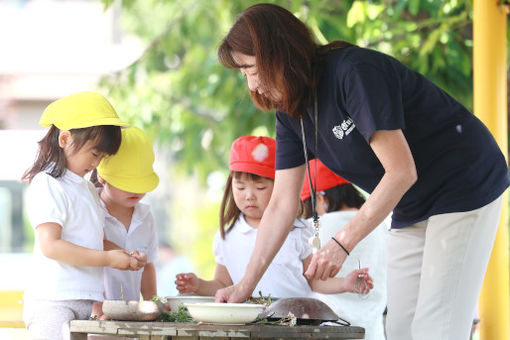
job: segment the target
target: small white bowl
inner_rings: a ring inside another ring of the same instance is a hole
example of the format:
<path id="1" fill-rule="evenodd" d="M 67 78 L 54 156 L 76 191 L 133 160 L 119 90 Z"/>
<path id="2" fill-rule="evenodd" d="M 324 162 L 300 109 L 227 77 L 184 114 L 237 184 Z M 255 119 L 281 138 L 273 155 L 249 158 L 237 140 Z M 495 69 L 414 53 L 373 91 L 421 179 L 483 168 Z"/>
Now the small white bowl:
<path id="1" fill-rule="evenodd" d="M 264 309 L 266 305 L 258 304 L 232 303 L 185 303 L 184 305 L 188 308 L 190 315 L 197 321 L 207 323 L 232 324 L 245 324 L 254 321 L 257 317 Z"/>
<path id="2" fill-rule="evenodd" d="M 156 319 L 161 313 L 161 311 L 157 304 L 153 301 L 137 301 L 133 300 L 129 301 L 121 300 L 104 300 L 102 306 L 102 311 L 110 320 L 133 321 L 151 321 Z"/>
<path id="3" fill-rule="evenodd" d="M 175 312 L 177 311 L 179 306 L 184 304 L 187 303 L 204 303 L 211 302 L 211 303 L 215 301 L 215 297 L 213 296 L 205 296 L 187 295 L 183 295 L 181 296 L 171 296 L 165 297 L 169 306 L 171 310 L 171 312 Z"/>

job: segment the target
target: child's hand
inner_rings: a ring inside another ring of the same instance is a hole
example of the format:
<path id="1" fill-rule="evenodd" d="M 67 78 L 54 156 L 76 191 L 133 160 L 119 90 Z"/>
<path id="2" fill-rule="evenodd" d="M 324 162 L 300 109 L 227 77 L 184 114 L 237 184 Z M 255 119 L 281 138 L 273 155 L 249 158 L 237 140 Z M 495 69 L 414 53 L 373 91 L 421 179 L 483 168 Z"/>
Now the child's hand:
<path id="1" fill-rule="evenodd" d="M 138 262 L 135 257 L 131 256 L 127 251 L 119 249 L 114 250 L 106 251 L 107 259 L 107 266 L 113 268 L 123 270 L 127 270 L 138 267 Z"/>
<path id="2" fill-rule="evenodd" d="M 177 290 L 182 294 L 183 293 L 188 293 L 197 291 L 199 287 L 199 280 L 197 276 L 193 273 L 181 273 L 176 275 L 176 280 L 175 282 Z"/>
<path id="3" fill-rule="evenodd" d="M 373 280 L 368 273 L 368 268 L 364 268 L 353 271 L 345 277 L 346 286 L 346 291 L 354 293 L 367 294 L 373 287 Z"/>
<path id="4" fill-rule="evenodd" d="M 102 311 L 102 302 L 94 302 L 92 307 L 91 318 L 95 320 L 109 320 L 109 319 Z"/>
<path id="5" fill-rule="evenodd" d="M 132 256 L 138 262 L 134 263 L 134 262 L 132 263 L 136 265 L 135 266 L 130 268 L 130 270 L 136 271 L 140 269 L 146 265 L 147 263 L 147 254 L 141 251 L 135 250 L 134 251 L 130 251 L 128 252 L 130 256 Z"/>

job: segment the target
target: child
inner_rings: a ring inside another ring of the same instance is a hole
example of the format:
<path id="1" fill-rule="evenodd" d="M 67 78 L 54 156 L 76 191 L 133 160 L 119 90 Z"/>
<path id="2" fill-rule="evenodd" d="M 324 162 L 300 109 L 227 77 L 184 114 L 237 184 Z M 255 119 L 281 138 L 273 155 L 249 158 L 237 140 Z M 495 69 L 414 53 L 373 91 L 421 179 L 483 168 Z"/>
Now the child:
<path id="1" fill-rule="evenodd" d="M 32 279 L 25 293 L 24 320 L 32 339 L 61 339 L 69 337 L 68 322 L 74 319 L 88 319 L 94 301 L 101 301 L 103 297 L 103 266 L 124 269 L 138 266 L 136 259 L 123 250 L 103 251 L 103 234 L 104 217 L 100 209 L 98 196 L 93 185 L 82 177 L 94 169 L 105 155 L 116 154 L 121 141 L 121 126 L 127 126 L 118 117 L 110 103 L 102 95 L 91 92 L 82 92 L 59 99 L 48 106 L 41 117 L 40 124 L 50 128 L 47 134 L 39 143 L 39 153 L 33 166 L 25 172 L 22 179 L 29 182 L 27 197 L 28 218 L 35 231 L 34 266 L 31 271 Z"/>
<path id="2" fill-rule="evenodd" d="M 384 340 L 383 313 L 386 306 L 386 226 L 382 223 L 356 245 L 344 262 L 337 277 L 341 277 L 360 265 L 358 261 L 362 264 L 371 268 L 371 275 L 377 284 L 370 294 L 362 299 L 353 294 L 324 295 L 317 293 L 312 295 L 329 305 L 339 316 L 348 320 L 353 324 L 365 328 L 365 339 L 374 340 Z M 364 203 L 365 200 L 359 191 L 348 181 L 332 172 L 319 160 L 311 160 L 309 164 L 312 182 L 317 191 L 317 212 L 320 217 L 320 226 L 319 231 L 320 239 L 325 243 L 338 233 L 354 216 Z M 305 178 L 301 195 L 301 199 L 305 205 L 305 211 L 302 216 L 309 219 L 312 215 L 310 197 L 310 187 L 308 178 Z"/>
<path id="3" fill-rule="evenodd" d="M 147 254 L 147 262 L 142 270 L 128 272 L 106 267 L 104 281 L 106 299 L 131 300 L 140 300 L 140 292 L 145 300 L 149 300 L 156 295 L 156 275 L 154 263 L 157 252 L 157 236 L 152 214 L 148 205 L 140 202 L 147 192 L 154 190 L 159 182 L 159 178 L 153 170 L 154 154 L 151 140 L 143 131 L 135 127 L 122 129 L 122 142 L 117 153 L 102 160 L 97 169 L 97 180 L 102 187 L 99 192 L 103 209 L 106 216 L 105 229 L 105 240 L 125 249 L 134 249 Z M 93 313 L 97 316 L 102 316 L 100 305 L 95 305 Z"/>
<path id="4" fill-rule="evenodd" d="M 230 153 L 230 170 L 221 207 L 220 220 L 220 230 L 215 236 L 213 246 L 216 262 L 215 278 L 210 281 L 199 279 L 194 273 L 178 274 L 176 284 L 180 293 L 194 292 L 199 295 L 214 295 L 218 289 L 237 283 L 243 276 L 254 246 L 258 225 L 271 196 L 275 174 L 275 140 L 267 137 L 244 136 L 237 139 L 232 145 Z M 305 221 L 298 219 L 294 224 L 290 233 L 254 291 L 277 298 L 310 296 L 311 290 L 327 293 L 355 292 L 356 286 L 360 286 L 360 291 L 365 294 L 373 287 L 372 280 L 368 274 L 368 268 L 353 271 L 344 278 L 335 278 L 324 281 L 317 280 L 308 282 L 303 274 L 311 260 L 312 247 L 307 242 L 312 233 Z M 363 278 L 358 281 L 358 274 Z"/>

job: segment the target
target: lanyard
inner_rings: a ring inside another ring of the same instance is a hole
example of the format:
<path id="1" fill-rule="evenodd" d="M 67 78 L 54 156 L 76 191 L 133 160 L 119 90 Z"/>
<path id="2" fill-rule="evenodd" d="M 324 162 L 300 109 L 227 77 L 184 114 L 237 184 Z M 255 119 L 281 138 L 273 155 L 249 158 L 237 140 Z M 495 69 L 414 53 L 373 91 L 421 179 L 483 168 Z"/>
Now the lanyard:
<path id="1" fill-rule="evenodd" d="M 315 142 L 314 149 L 316 161 L 314 162 L 315 168 L 314 178 L 315 186 L 313 185 L 311 177 L 311 172 L 309 164 L 309 160 L 305 133 L 304 126 L 303 118 L 300 118 L 303 149 L 305 161 L 308 180 L 309 181 L 311 202 L 312 209 L 312 213 L 314 232 L 314 236 L 309 239 L 309 243 L 313 246 L 314 252 L 320 248 L 319 227 L 319 218 L 317 212 L 316 200 L 317 198 L 316 194 L 317 182 L 317 170 L 318 148 L 318 107 L 317 94 L 315 91 L 314 96 L 314 136 Z"/>

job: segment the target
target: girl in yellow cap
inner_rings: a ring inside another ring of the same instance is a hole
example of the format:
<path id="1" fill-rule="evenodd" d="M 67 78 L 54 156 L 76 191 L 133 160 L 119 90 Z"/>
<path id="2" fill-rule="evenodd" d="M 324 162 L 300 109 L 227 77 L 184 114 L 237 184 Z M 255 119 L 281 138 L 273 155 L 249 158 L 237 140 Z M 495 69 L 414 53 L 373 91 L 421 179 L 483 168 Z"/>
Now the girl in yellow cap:
<path id="1" fill-rule="evenodd" d="M 39 143 L 39 152 L 35 163 L 25 173 L 21 179 L 29 182 L 27 197 L 28 217 L 35 231 L 34 264 L 30 271 L 33 278 L 25 292 L 24 320 L 32 339 L 46 339 L 57 340 L 69 337 L 68 322 L 74 319 L 88 319 L 94 301 L 103 301 L 103 266 L 127 270 L 138 267 L 137 260 L 122 250 L 103 251 L 104 215 L 99 206 L 99 198 L 93 185 L 83 176 L 95 168 L 104 156 L 117 153 L 121 140 L 121 126 L 125 126 L 107 100 L 97 93 L 81 92 L 58 100 L 50 104 L 43 113 L 40 124 L 51 128 Z"/>
<path id="2" fill-rule="evenodd" d="M 153 217 L 148 205 L 140 202 L 147 192 L 154 190 L 158 186 L 159 179 L 153 168 L 154 154 L 151 140 L 143 131 L 135 127 L 122 129 L 122 142 L 117 153 L 102 160 L 97 169 L 97 180 L 102 187 L 99 191 L 101 200 L 101 205 L 106 216 L 105 229 L 105 239 L 109 243 L 127 249 L 138 251 L 146 254 L 147 262 L 142 270 L 128 272 L 110 268 L 105 268 L 105 299 L 139 300 L 141 294 L 146 301 L 157 295 L 156 286 L 156 273 L 154 263 L 156 259 L 158 242 Z M 94 315 L 98 316 L 102 314 L 98 304 L 93 309 Z"/>

